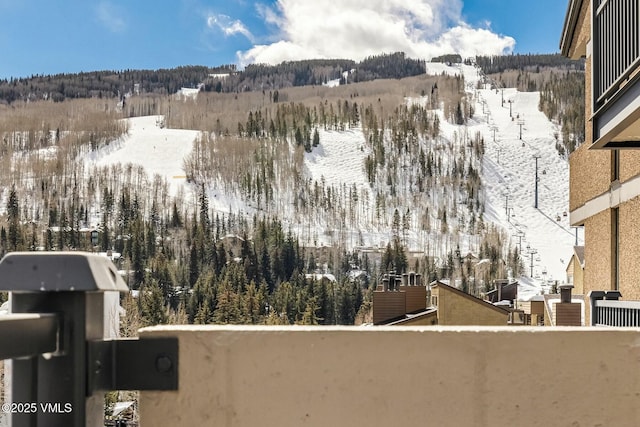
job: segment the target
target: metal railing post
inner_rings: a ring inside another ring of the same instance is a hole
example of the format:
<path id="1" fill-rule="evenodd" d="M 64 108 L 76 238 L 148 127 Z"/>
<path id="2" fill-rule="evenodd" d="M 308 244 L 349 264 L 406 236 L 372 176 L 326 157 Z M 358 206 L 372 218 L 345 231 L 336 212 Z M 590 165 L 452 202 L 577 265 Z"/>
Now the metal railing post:
<path id="1" fill-rule="evenodd" d="M 37 406 L 44 405 L 48 407 L 37 407 L 36 413 L 15 413 L 12 419 L 14 427 L 19 427 L 33 425 L 34 417 L 38 425 L 67 426 L 100 425 L 103 421 L 103 409 L 104 399 L 98 395 L 87 397 L 86 359 L 86 341 L 90 339 L 103 339 L 103 294 L 96 292 L 74 292 L 14 293 L 12 297 L 12 313 L 38 313 L 49 312 L 58 313 L 61 319 L 62 348 L 54 355 L 41 355 L 26 359 L 14 359 L 13 364 L 12 401 L 27 403 L 38 402 Z M 22 381 L 27 377 L 34 375 L 33 381 Z M 101 408 L 99 412 L 91 411 L 95 407 Z"/>
<path id="2" fill-rule="evenodd" d="M 591 326 L 594 326 L 600 322 L 598 309 L 596 305 L 596 301 L 604 299 L 605 295 L 605 291 L 590 291 L 588 295 L 590 300 L 591 322 Z"/>
<path id="3" fill-rule="evenodd" d="M 12 358 L 8 373 L 11 377 L 10 404 L 6 406 L 11 414 L 12 427 L 63 427 L 104 426 L 104 390 L 178 390 L 178 338 L 109 340 L 112 313 L 105 309 L 105 291 L 124 292 L 128 289 L 111 261 L 98 255 L 78 252 L 9 253 L 0 262 L 0 291 L 11 291 L 11 314 L 0 317 L 0 358 Z"/>
<path id="4" fill-rule="evenodd" d="M 11 411 L 12 427 L 45 426 L 98 426 L 103 424 L 104 414 L 104 397 L 98 393 L 88 394 L 87 373 L 87 341 L 92 340 L 102 340 L 104 332 L 104 291 L 111 290 L 123 291 L 127 289 L 112 263 L 106 258 L 88 254 L 59 252 L 61 253 L 9 253 L 0 263 L 0 290 L 11 291 L 11 313 L 54 313 L 58 320 L 58 347 L 56 351 L 12 360 L 10 397 L 15 409 Z M 25 340 L 36 338 L 25 336 Z"/>

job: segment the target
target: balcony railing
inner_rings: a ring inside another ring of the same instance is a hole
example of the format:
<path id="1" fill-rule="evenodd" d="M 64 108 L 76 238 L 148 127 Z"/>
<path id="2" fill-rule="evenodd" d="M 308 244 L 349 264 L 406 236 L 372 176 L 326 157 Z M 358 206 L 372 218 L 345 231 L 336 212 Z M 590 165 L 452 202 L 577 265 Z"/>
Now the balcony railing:
<path id="1" fill-rule="evenodd" d="M 639 17 L 640 7 L 637 0 L 595 0 L 594 5 L 593 30 L 594 78 L 594 90 L 595 111 L 620 89 L 621 84 L 630 76 L 639 63 L 640 59 L 640 28 Z"/>
<path id="2" fill-rule="evenodd" d="M 595 326 L 631 327 L 640 327 L 640 301 L 598 301 L 595 303 L 596 309 L 596 313 L 593 314 L 596 320 Z"/>
<path id="3" fill-rule="evenodd" d="M 620 301 L 621 294 L 617 291 L 594 291 L 590 293 L 591 305 L 591 325 L 596 326 L 623 327 L 640 327 L 640 301 Z"/>
<path id="4" fill-rule="evenodd" d="M 39 253 L 10 253 L 0 261 L 0 291 L 11 291 L 11 314 L 0 316 L 0 359 L 12 359 L 6 376 L 11 378 L 11 386 L 6 392 L 9 402 L 1 405 L 2 415 L 10 414 L 12 427 L 57 426 L 104 426 L 104 390 L 177 390 L 178 355 L 177 340 L 173 338 L 157 340 L 105 340 L 106 331 L 110 330 L 107 320 L 110 312 L 105 304 L 105 292 L 128 290 L 111 261 L 104 257 L 76 252 L 61 252 Z"/>

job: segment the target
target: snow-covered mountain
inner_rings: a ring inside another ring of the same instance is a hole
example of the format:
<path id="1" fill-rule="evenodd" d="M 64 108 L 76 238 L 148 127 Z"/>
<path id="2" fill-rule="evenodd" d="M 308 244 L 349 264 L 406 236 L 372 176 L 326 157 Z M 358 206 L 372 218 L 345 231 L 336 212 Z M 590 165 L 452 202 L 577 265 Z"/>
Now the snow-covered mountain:
<path id="1" fill-rule="evenodd" d="M 474 93 L 476 101 L 476 124 L 472 126 L 483 132 L 487 141 L 483 167 L 483 181 L 488 197 L 486 211 L 487 219 L 499 224 L 509 232 L 512 244 L 521 245 L 527 273 L 531 273 L 531 263 L 533 259 L 533 277 L 542 281 L 566 281 L 566 267 L 573 252 L 572 248 L 576 243 L 576 231 L 570 227 L 568 213 L 569 189 L 569 172 L 568 161 L 560 156 L 555 146 L 560 129 L 538 110 L 539 92 L 519 92 L 514 89 L 492 89 L 488 84 L 477 90 L 479 75 L 475 67 L 463 65 L 458 67 L 465 77 L 468 92 Z M 538 207 L 535 209 L 536 156 L 538 173 Z M 579 245 L 583 244 L 583 236 L 579 233 L 577 237 Z"/>
<path id="2" fill-rule="evenodd" d="M 473 107 L 474 115 L 465 125 L 453 125 L 445 119 L 444 111 L 438 111 L 441 141 L 448 142 L 462 140 L 461 136 L 481 134 L 486 144 L 481 167 L 481 176 L 484 189 L 484 221 L 493 223 L 504 229 L 509 237 L 511 247 L 520 247 L 527 277 L 533 263 L 533 278 L 521 277 L 524 293 L 538 293 L 543 283 L 565 280 L 565 269 L 577 237 L 568 222 L 568 161 L 558 155 L 555 144 L 559 129 L 538 110 L 539 92 L 522 93 L 512 89 L 497 90 L 482 82 L 481 72 L 475 66 L 459 64 L 453 66 L 429 63 L 426 68 L 430 74 L 463 75 L 468 99 Z M 343 242 L 350 248 L 361 246 L 383 247 L 390 239 L 389 222 L 373 221 L 376 204 L 376 195 L 365 174 L 363 164 L 371 151 L 361 125 L 342 131 L 320 129 L 320 145 L 304 155 L 303 179 L 357 194 L 359 201 L 357 212 L 340 226 Z M 129 132 L 125 137 L 86 157 L 87 168 L 130 162 L 144 167 L 150 175 L 158 176 L 168 183 L 171 195 L 183 194 L 187 204 L 197 205 L 196 187 L 186 182 L 183 162 L 198 135 L 196 131 L 164 129 L 162 117 L 154 116 L 129 119 Z M 335 230 L 329 230 L 320 215 L 302 220 L 294 215 L 292 206 L 283 199 L 278 215 L 308 245 L 331 245 L 335 240 Z M 209 206 L 216 212 L 253 214 L 260 211 L 259 207 L 242 200 L 241 194 L 230 194 L 221 190 L 214 183 L 208 188 Z M 417 218 L 411 218 L 411 226 L 407 233 L 406 244 L 412 252 L 425 251 L 426 245 L 434 245 L 432 233 L 417 230 Z M 461 251 L 476 251 L 478 246 L 472 237 L 460 230 L 459 243 Z M 441 247 L 433 252 L 441 257 L 452 247 L 450 242 L 440 242 Z M 538 168 L 538 208 L 534 207 L 536 157 Z M 405 100 L 408 104 L 427 102 L 424 97 Z M 289 194 L 288 199 L 299 197 Z"/>

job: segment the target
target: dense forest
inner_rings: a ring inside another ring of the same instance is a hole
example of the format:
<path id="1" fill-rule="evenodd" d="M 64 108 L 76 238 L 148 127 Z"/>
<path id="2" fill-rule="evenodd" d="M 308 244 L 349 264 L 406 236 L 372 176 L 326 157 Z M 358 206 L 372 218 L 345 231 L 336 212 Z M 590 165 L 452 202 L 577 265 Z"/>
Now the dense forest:
<path id="1" fill-rule="evenodd" d="M 568 71 L 563 74 L 556 74 L 544 83 L 541 89 L 539 107 L 547 116 L 550 120 L 554 120 L 561 125 L 561 137 L 556 135 L 556 146 L 561 155 L 570 154 L 585 140 L 585 99 L 584 74 Z"/>
<path id="2" fill-rule="evenodd" d="M 11 103 L 17 101 L 51 100 L 58 102 L 68 99 L 89 98 L 122 98 L 129 94 L 151 94 L 164 95 L 176 93 L 182 87 L 195 88 L 200 87 L 203 91 L 230 92 L 260 91 L 310 85 L 320 85 L 331 80 L 341 80 L 343 84 L 367 81 L 383 78 L 400 78 L 417 75 L 425 72 L 424 61 L 407 58 L 402 52 L 369 57 L 358 63 L 351 60 L 313 60 L 286 62 L 276 65 L 253 64 L 240 71 L 232 64 L 213 68 L 202 66 L 187 66 L 170 69 L 147 70 L 98 71 L 73 74 L 39 75 L 23 78 L 15 78 L 0 80 L 0 102 Z"/>
<path id="3" fill-rule="evenodd" d="M 476 63 L 483 71 L 486 75 L 500 73 L 509 70 L 531 71 L 540 72 L 541 69 L 547 68 L 551 68 L 580 71 L 584 71 L 584 60 L 575 61 L 558 54 L 516 54 L 512 55 L 488 56 L 477 56 L 475 59 Z"/>
<path id="4" fill-rule="evenodd" d="M 244 217 L 232 215 L 210 217 L 207 196 L 201 192 L 199 212 L 190 216 L 179 212 L 175 203 L 168 217 L 163 216 L 156 199 L 148 214 L 143 214 L 140 195 L 125 190 L 116 201 L 110 189 L 103 187 L 103 224 L 95 248 L 85 227 L 88 211 L 74 185 L 69 205 L 53 206 L 46 214 L 47 229 L 43 239 L 37 226 L 21 224 L 20 203 L 17 190 L 11 189 L 7 203 L 7 226 L 0 227 L 0 256 L 9 251 L 32 250 L 95 250 L 112 251 L 121 255 L 113 260 L 128 273 L 125 279 L 131 289 L 141 291 L 136 303 L 141 325 L 165 323 L 178 318 L 185 323 L 353 324 L 363 303 L 367 283 L 349 281 L 345 273 L 356 268 L 370 269 L 367 259 L 345 253 L 335 258 L 305 251 L 295 236 L 284 230 L 280 221 L 254 218 L 250 221 Z M 305 274 L 316 271 L 322 262 L 336 274 L 318 280 Z"/>
<path id="5" fill-rule="evenodd" d="M 211 71 L 209 68 L 200 66 L 186 66 L 173 69 L 145 70 L 99 71 L 78 73 L 74 74 L 40 75 L 23 78 L 16 78 L 0 80 L 0 100 L 9 103 L 16 101 L 52 100 L 58 102 L 68 99 L 91 98 L 122 98 L 128 93 L 146 93 L 173 94 L 182 87 L 195 87 L 204 80 Z"/>

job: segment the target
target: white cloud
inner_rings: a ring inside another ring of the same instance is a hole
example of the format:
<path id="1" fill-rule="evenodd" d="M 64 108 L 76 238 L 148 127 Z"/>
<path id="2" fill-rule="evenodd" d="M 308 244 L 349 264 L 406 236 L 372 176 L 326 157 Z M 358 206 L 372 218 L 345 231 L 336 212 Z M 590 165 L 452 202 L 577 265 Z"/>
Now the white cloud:
<path id="1" fill-rule="evenodd" d="M 279 41 L 269 44 L 256 45 L 248 51 L 238 52 L 238 58 L 241 65 L 252 63 L 278 63 L 288 60 L 318 58 L 346 58 L 358 60 L 371 55 L 403 51 L 410 57 L 429 59 L 434 56 L 451 53 L 458 53 L 465 57 L 480 54 L 486 55 L 508 53 L 512 51 L 515 44 L 514 38 L 493 33 L 488 26 L 484 28 L 474 28 L 463 22 L 461 15 L 462 5 L 461 0 L 346 0 L 278 0 L 273 8 L 262 5 L 257 6 L 258 13 L 267 23 L 277 27 Z"/>
<path id="2" fill-rule="evenodd" d="M 99 21 L 110 31 L 116 33 L 120 33 L 126 30 L 126 23 L 123 17 L 123 14 L 121 10 L 113 4 L 107 1 L 101 1 L 96 8 L 96 15 Z"/>
<path id="3" fill-rule="evenodd" d="M 253 42 L 254 38 L 252 34 L 240 20 L 232 20 L 229 16 L 221 14 L 210 14 L 207 18 L 207 26 L 212 29 L 219 28 L 226 37 L 240 34 L 244 36 L 248 39 Z"/>

